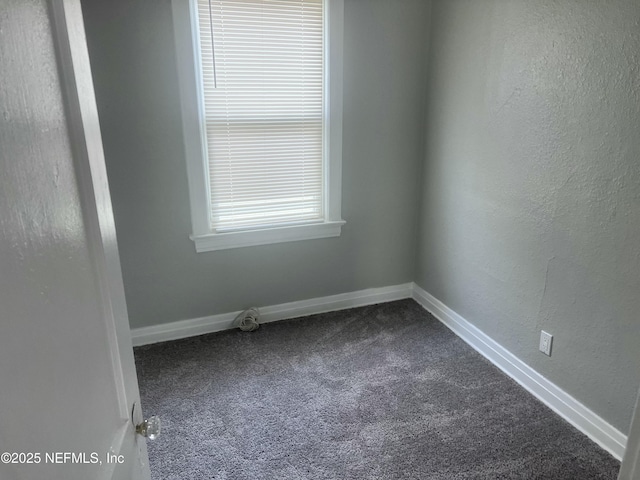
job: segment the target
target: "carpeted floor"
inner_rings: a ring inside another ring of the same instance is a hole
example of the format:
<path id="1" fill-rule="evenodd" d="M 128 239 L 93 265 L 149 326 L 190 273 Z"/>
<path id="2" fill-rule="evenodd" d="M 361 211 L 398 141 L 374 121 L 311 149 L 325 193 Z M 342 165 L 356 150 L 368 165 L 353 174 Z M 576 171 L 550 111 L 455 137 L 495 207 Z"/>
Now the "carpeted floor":
<path id="1" fill-rule="evenodd" d="M 412 300 L 406 300 L 263 325 L 254 333 L 230 331 L 139 348 L 135 351 L 145 416 L 159 415 L 163 423 L 163 434 L 148 446 L 154 480 L 238 479 L 265 480 L 310 479 L 616 479 L 619 463 L 490 364 Z"/>

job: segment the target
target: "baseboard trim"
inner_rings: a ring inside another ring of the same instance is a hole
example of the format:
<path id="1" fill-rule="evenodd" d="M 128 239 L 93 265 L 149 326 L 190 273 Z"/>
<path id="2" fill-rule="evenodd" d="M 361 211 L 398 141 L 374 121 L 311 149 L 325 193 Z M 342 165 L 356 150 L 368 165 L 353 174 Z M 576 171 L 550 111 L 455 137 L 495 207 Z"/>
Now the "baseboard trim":
<path id="1" fill-rule="evenodd" d="M 412 298 L 457 335 L 511 378 L 580 431 L 620 461 L 623 457 L 628 437 L 563 390 L 533 369 L 450 308 L 414 283 Z"/>
<path id="2" fill-rule="evenodd" d="M 368 289 L 347 293 L 263 307 L 259 307 L 261 314 L 261 323 L 265 323 L 328 312 L 404 299 L 412 297 L 413 282 L 399 285 Z M 224 330 L 232 328 L 232 322 L 240 312 L 233 312 L 139 328 L 135 328 L 131 330 L 133 346 L 139 346 L 190 337 Z"/>

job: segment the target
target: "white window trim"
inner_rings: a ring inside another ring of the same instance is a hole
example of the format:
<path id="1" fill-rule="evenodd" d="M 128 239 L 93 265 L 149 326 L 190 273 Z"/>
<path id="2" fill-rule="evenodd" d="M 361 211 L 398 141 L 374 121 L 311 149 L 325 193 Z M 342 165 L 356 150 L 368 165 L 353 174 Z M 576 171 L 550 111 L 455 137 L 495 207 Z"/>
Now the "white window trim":
<path id="1" fill-rule="evenodd" d="M 211 230 L 209 216 L 210 195 L 204 137 L 205 133 L 202 86 L 200 80 L 199 40 L 192 27 L 196 22 L 196 4 L 194 0 L 172 0 L 172 4 L 176 49 L 176 58 L 179 78 L 185 153 L 186 157 L 193 233 L 189 236 L 195 243 L 196 251 L 200 252 L 259 245 L 339 236 L 344 223 L 341 216 L 342 164 L 343 59 L 344 0 L 324 0 L 325 16 L 325 50 L 327 57 L 325 64 L 324 141 L 324 168 L 325 182 L 324 201 L 325 221 L 300 225 L 225 233 L 215 233 Z"/>

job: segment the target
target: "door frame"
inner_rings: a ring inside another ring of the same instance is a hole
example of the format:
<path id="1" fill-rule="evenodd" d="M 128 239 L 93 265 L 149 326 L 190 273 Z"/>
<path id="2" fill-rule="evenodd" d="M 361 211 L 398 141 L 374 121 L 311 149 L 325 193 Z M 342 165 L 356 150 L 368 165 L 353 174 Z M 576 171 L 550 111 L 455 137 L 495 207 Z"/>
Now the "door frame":
<path id="1" fill-rule="evenodd" d="M 640 479 L 640 390 L 639 390 L 634 413 L 628 435 L 628 439 L 618 480 L 636 480 Z"/>

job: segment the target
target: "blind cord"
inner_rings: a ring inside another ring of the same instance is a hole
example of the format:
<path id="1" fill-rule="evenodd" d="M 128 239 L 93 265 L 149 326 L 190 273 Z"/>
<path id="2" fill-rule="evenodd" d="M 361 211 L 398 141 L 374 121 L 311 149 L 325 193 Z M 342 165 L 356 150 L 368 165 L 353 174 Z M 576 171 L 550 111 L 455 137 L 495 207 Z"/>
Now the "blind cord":
<path id="1" fill-rule="evenodd" d="M 216 68 L 215 45 L 213 28 L 212 11 L 211 0 L 209 0 L 208 3 L 209 12 L 210 28 L 211 45 L 212 51 L 213 76 L 214 88 L 217 88 L 217 75 Z"/>

